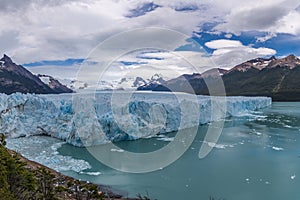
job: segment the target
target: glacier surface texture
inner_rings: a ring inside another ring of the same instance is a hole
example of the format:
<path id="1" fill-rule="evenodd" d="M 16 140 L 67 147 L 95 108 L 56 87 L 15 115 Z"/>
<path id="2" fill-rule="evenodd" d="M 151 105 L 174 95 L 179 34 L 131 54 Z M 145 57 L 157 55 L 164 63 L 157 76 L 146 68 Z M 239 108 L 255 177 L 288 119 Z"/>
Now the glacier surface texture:
<path id="1" fill-rule="evenodd" d="M 236 116 L 270 106 L 272 102 L 271 98 L 263 97 L 219 97 L 213 99 L 207 96 L 198 96 L 187 94 L 178 93 L 148 92 L 138 92 L 134 93 L 122 92 L 111 92 L 102 92 L 79 94 L 43 95 L 23 94 L 17 93 L 10 95 L 0 94 L 0 132 L 11 138 L 21 137 L 35 135 L 46 135 L 61 139 L 76 146 L 88 146 L 108 143 L 111 141 L 132 140 L 162 134 L 211 122 L 220 120 L 230 116 Z"/>

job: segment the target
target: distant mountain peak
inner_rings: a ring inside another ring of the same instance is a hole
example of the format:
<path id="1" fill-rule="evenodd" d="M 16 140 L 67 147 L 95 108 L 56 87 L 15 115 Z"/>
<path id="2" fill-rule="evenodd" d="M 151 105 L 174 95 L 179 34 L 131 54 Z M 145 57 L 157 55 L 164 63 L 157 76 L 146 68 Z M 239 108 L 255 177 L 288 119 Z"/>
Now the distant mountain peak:
<path id="1" fill-rule="evenodd" d="M 140 77 L 136 77 L 136 78 L 133 83 L 132 86 L 133 87 L 138 87 L 147 83 L 144 79 Z"/>
<path id="2" fill-rule="evenodd" d="M 34 75 L 24 67 L 20 65 L 15 64 L 10 57 L 5 54 L 0 60 L 0 93 L 4 93 L 9 94 L 17 92 L 26 93 L 48 94 L 51 93 L 59 93 L 71 92 L 73 91 L 62 85 L 56 80 L 49 78 L 51 84 L 49 85 L 41 81 L 39 77 Z"/>
<path id="3" fill-rule="evenodd" d="M 232 68 L 230 71 L 230 72 L 235 71 L 245 72 L 249 70 L 250 69 L 254 69 L 261 70 L 267 68 L 274 63 L 278 61 L 278 59 L 274 56 L 273 56 L 269 58 L 257 58 L 249 60 Z"/>
<path id="4" fill-rule="evenodd" d="M 1 57 L 0 61 L 7 63 L 13 63 L 12 59 L 8 56 L 5 54 L 4 54 L 2 58 Z"/>
<path id="5" fill-rule="evenodd" d="M 69 88 L 66 86 L 62 84 L 56 79 L 55 80 L 52 76 L 41 74 L 36 75 L 40 78 L 40 80 L 50 87 L 51 89 L 56 91 L 60 93 L 72 93 L 73 91 Z"/>
<path id="6" fill-rule="evenodd" d="M 285 58 L 289 59 L 296 59 L 297 58 L 294 54 L 291 54 Z"/>
<path id="7" fill-rule="evenodd" d="M 288 56 L 283 58 L 272 61 L 267 67 L 267 68 L 282 67 L 287 67 L 291 69 L 295 68 L 296 66 L 300 66 L 300 59 L 294 55 L 292 54 Z"/>
<path id="8" fill-rule="evenodd" d="M 223 69 L 219 68 L 214 68 L 212 69 L 211 69 L 202 73 L 201 76 L 203 78 L 214 77 L 218 77 L 222 76 L 227 73 L 228 73 L 228 70 Z"/>
<path id="9" fill-rule="evenodd" d="M 282 59 L 282 60 L 290 62 L 295 62 L 293 61 L 299 62 L 300 60 L 300 59 L 293 54 L 292 54 L 288 56 Z"/>

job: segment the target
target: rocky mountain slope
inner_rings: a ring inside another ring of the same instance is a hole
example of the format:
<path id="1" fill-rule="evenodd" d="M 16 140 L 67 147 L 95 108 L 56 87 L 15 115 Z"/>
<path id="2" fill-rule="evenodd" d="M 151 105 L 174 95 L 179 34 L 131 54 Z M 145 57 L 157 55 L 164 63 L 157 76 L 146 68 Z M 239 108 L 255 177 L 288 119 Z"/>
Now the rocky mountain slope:
<path id="1" fill-rule="evenodd" d="M 42 81 L 52 89 L 52 90 L 57 92 L 58 93 L 71 93 L 72 91 L 71 89 L 61 83 L 56 79 L 55 79 L 51 76 L 47 75 L 43 75 L 39 74 L 37 76 L 39 77 L 41 81 Z"/>
<path id="2" fill-rule="evenodd" d="M 20 65 L 15 64 L 6 54 L 0 60 L 0 93 L 12 94 L 16 92 L 27 93 L 48 94 L 69 93 L 74 92 L 70 89 L 69 89 L 61 84 L 53 78 L 48 77 L 49 81 L 49 85 L 44 83 L 39 77 L 34 75 L 26 69 Z"/>
<path id="3" fill-rule="evenodd" d="M 274 57 L 268 58 L 259 58 L 248 61 L 234 67 L 231 70 L 215 69 L 205 72 L 201 74 L 183 75 L 177 78 L 167 81 L 163 84 L 157 85 L 154 87 L 138 87 L 139 90 L 170 91 L 176 91 L 207 95 L 209 94 L 207 84 L 211 85 L 213 87 L 217 85 L 218 80 L 215 76 L 221 75 L 225 88 L 227 96 L 267 96 L 271 97 L 276 101 L 300 101 L 300 59 L 293 55 L 288 55 L 290 56 L 278 59 Z"/>

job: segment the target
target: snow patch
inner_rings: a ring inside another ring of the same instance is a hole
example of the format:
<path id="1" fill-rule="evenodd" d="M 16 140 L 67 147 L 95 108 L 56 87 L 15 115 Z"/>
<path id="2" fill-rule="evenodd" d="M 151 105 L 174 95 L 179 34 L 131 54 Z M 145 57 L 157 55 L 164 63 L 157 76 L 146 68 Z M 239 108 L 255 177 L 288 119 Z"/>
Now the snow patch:
<path id="1" fill-rule="evenodd" d="M 49 85 L 51 81 L 50 82 L 50 77 L 42 76 L 44 77 L 39 77 L 42 82 L 43 82 L 47 85 Z"/>

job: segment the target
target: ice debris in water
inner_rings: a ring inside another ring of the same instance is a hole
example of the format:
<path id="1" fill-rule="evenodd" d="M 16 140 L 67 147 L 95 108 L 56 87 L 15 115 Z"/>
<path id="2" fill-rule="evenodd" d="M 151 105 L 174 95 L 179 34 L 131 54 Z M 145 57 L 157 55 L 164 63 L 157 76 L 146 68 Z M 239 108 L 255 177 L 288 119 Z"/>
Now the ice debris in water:
<path id="1" fill-rule="evenodd" d="M 116 152 L 123 153 L 125 151 L 122 149 L 113 149 L 109 150 L 112 152 Z"/>
<path id="2" fill-rule="evenodd" d="M 72 171 L 79 172 L 83 170 L 90 169 L 91 167 L 89 163 L 83 160 L 73 158 L 69 156 L 64 156 L 59 154 L 57 150 L 61 147 L 64 143 L 57 139 L 43 136 L 33 136 L 31 137 L 25 137 L 13 139 L 7 139 L 7 148 L 11 149 L 21 153 L 25 157 L 36 162 L 38 162 L 50 168 L 60 172 L 65 171 Z M 40 150 L 43 149 L 43 151 Z"/>
<path id="3" fill-rule="evenodd" d="M 280 147 L 273 146 L 272 149 L 276 151 L 283 151 L 284 149 Z"/>
<path id="4" fill-rule="evenodd" d="M 293 181 L 296 177 L 296 176 L 295 174 L 290 177 Z"/>
<path id="5" fill-rule="evenodd" d="M 102 174 L 101 172 L 88 172 L 80 171 L 79 174 L 84 174 L 92 176 L 98 176 Z"/>

